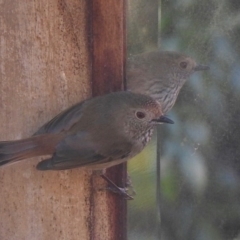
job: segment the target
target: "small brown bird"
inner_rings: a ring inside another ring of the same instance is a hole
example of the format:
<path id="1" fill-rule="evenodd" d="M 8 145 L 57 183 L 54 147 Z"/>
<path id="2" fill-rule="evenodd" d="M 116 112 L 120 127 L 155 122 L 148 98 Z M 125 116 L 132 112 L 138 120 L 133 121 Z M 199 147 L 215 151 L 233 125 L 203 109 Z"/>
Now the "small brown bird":
<path id="1" fill-rule="evenodd" d="M 0 142 L 0 165 L 11 163 L 33 157 L 45 155 L 53 155 L 50 159 L 44 160 L 37 165 L 37 170 L 61 170 L 79 167 L 88 167 L 95 170 L 104 169 L 126 161 L 140 152 L 148 142 L 152 136 L 154 125 L 161 123 L 174 123 L 162 114 L 161 105 L 149 96 L 128 92 L 117 92 L 84 101 L 73 106 L 62 112 L 50 121 L 44 125 L 30 138 L 20 140 Z"/>
<path id="2" fill-rule="evenodd" d="M 148 52 L 132 56 L 128 59 L 127 64 L 127 89 L 137 93 L 140 93 L 149 95 L 153 98 L 161 103 L 162 107 L 162 111 L 165 115 L 173 106 L 182 87 L 188 78 L 196 71 L 205 70 L 209 69 L 209 67 L 204 65 L 198 65 L 195 60 L 190 57 L 178 52 L 162 51 L 155 51 L 151 52 Z"/>

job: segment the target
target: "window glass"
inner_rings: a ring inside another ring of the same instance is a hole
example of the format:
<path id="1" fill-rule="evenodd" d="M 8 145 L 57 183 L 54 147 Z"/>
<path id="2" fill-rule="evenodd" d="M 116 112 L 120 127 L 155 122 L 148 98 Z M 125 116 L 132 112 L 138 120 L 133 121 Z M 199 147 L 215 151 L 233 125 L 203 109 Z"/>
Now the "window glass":
<path id="1" fill-rule="evenodd" d="M 159 239 L 160 231 L 162 240 L 190 240 L 194 239 L 213 240 L 240 239 L 240 109 L 239 105 L 240 101 L 240 1 L 236 0 L 171 0 L 162 0 L 158 8 L 155 1 L 137 1 L 129 0 L 128 15 L 128 55 L 157 49 L 157 43 L 161 50 L 166 50 L 182 52 L 194 58 L 199 63 L 206 64 L 211 68 L 207 71 L 194 73 L 184 85 L 174 106 L 168 115 L 176 124 L 160 126 L 161 156 L 161 196 L 160 200 L 161 216 L 161 230 L 160 225 L 156 192 L 157 179 L 156 168 L 156 142 L 153 140 L 148 147 L 140 156 L 129 162 L 129 171 L 137 194 L 134 201 L 129 203 L 129 239 Z M 150 5 L 154 6 L 150 12 Z"/>

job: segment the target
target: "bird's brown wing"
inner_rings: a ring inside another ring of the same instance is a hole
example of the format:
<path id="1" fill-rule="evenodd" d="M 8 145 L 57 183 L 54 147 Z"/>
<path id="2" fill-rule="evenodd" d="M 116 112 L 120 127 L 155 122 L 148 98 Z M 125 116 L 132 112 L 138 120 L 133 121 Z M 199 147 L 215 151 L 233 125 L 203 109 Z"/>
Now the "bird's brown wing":
<path id="1" fill-rule="evenodd" d="M 77 104 L 67 109 L 59 114 L 51 120 L 42 126 L 34 135 L 37 135 L 49 133 L 58 133 L 69 130 L 76 122 L 78 122 L 81 117 L 82 113 L 82 107 L 85 101 L 82 102 Z"/>
<path id="2" fill-rule="evenodd" d="M 113 142 L 112 146 L 109 146 L 107 150 L 100 144 L 96 144 L 91 141 L 87 133 L 76 133 L 78 134 L 68 136 L 57 146 L 56 151 L 51 159 L 44 160 L 37 165 L 37 170 L 61 170 L 74 168 L 78 167 L 87 166 L 98 164 L 102 164 L 106 165 L 109 162 L 116 160 L 122 159 L 127 157 L 131 151 L 132 145 L 126 142 L 117 144 Z"/>

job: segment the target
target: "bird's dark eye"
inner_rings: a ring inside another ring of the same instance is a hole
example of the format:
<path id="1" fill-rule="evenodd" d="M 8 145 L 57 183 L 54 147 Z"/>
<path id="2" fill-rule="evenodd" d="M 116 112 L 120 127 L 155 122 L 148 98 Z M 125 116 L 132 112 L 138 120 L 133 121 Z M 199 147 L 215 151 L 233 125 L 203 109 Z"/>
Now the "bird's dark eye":
<path id="1" fill-rule="evenodd" d="M 188 64 L 186 63 L 188 62 L 180 62 L 180 66 L 182 69 L 186 69 Z"/>
<path id="2" fill-rule="evenodd" d="M 144 116 L 146 116 L 144 112 L 138 111 L 137 113 L 136 111 L 136 116 L 138 119 L 142 119 L 146 117 Z"/>

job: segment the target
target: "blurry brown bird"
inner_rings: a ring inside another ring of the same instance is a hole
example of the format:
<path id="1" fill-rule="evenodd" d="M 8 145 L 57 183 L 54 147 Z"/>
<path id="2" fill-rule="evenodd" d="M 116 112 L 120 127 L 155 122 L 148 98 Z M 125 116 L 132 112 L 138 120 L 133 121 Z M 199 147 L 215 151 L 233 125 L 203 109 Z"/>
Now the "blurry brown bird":
<path id="1" fill-rule="evenodd" d="M 48 155 L 52 155 L 51 159 L 44 160 L 37 165 L 37 170 L 61 170 L 79 167 L 88 167 L 95 170 L 107 168 L 120 163 L 124 162 L 133 157 L 141 151 L 151 138 L 154 126 L 159 123 L 174 123 L 163 115 L 160 104 L 149 96 L 127 92 L 117 92 L 84 101 L 73 106 L 64 111 L 43 126 L 30 138 L 20 140 L 0 142 L 0 165 L 4 165 L 36 156 Z"/>
<path id="2" fill-rule="evenodd" d="M 160 102 L 162 106 L 162 110 L 164 114 L 168 112 L 173 106 L 182 87 L 188 78 L 196 71 L 205 70 L 209 69 L 209 67 L 204 65 L 198 65 L 195 60 L 190 57 L 178 52 L 162 51 L 155 51 L 151 52 L 148 52 L 132 56 L 128 59 L 127 64 L 127 89 L 137 93 L 140 93 L 149 95 L 156 100 Z"/>

